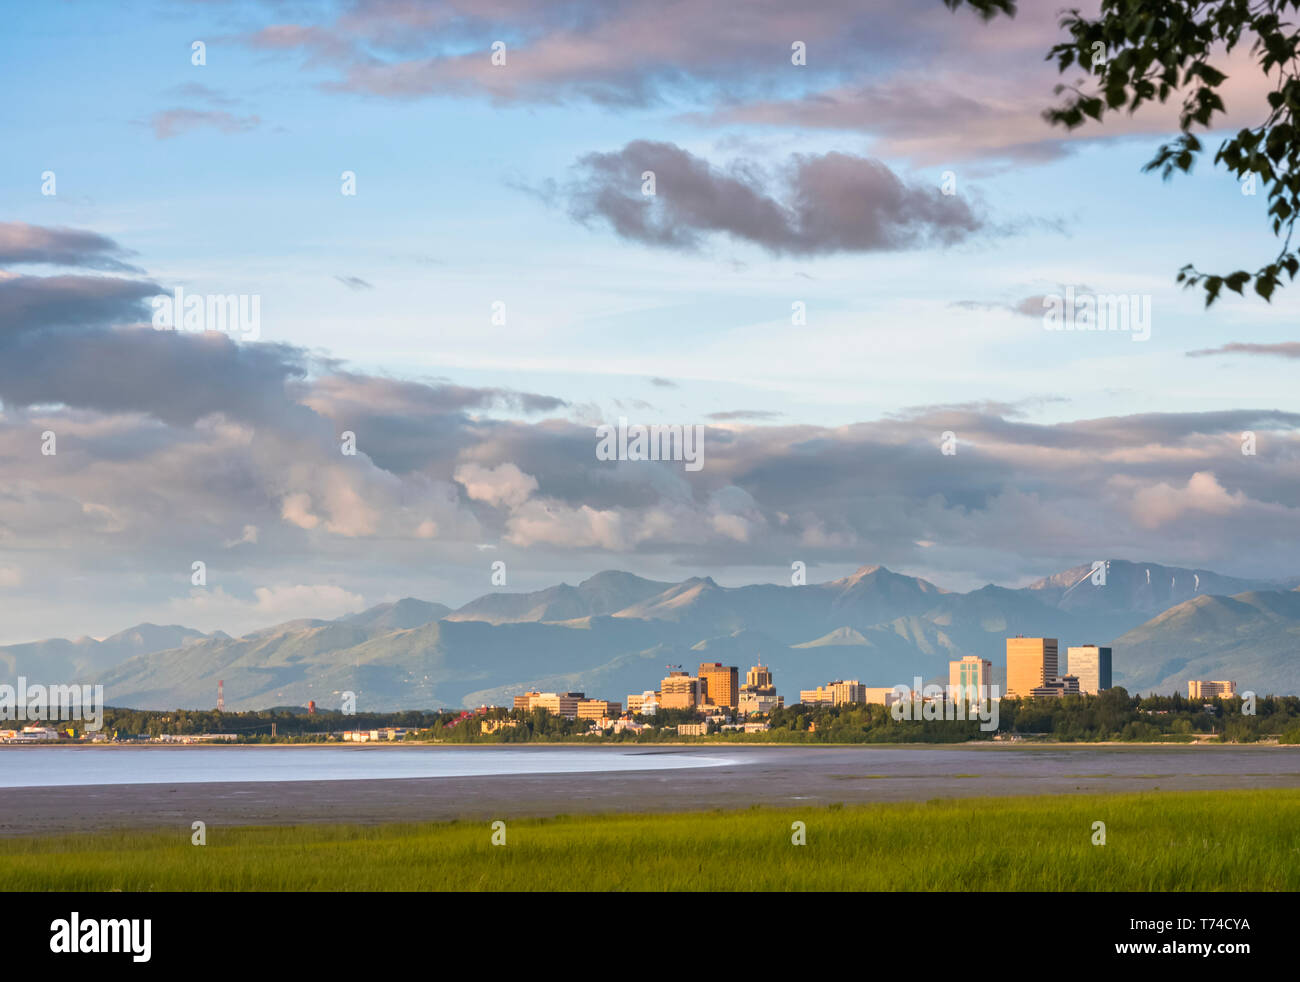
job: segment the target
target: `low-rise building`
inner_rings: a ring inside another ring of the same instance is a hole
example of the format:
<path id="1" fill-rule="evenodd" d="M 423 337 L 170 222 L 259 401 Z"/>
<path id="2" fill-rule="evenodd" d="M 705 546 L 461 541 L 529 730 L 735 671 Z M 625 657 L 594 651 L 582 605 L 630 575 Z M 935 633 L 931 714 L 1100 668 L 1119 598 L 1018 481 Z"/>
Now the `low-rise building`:
<path id="1" fill-rule="evenodd" d="M 742 715 L 766 715 L 777 709 L 784 708 L 784 697 L 773 694 L 761 694 L 749 692 L 742 692 L 738 705 L 738 712 Z"/>
<path id="2" fill-rule="evenodd" d="M 866 702 L 866 688 L 856 680 L 836 680 L 825 686 L 819 686 L 813 690 L 800 690 L 800 702 L 805 705 L 829 705 L 833 706 L 845 704 L 862 703 Z"/>
<path id="3" fill-rule="evenodd" d="M 576 716 L 580 719 L 599 719 L 605 717 L 612 719 L 621 716 L 622 708 L 620 703 L 597 699 L 585 699 L 578 702 L 576 709 Z"/>
<path id="4" fill-rule="evenodd" d="M 529 693 L 529 702 L 526 708 L 529 712 L 539 709 L 544 710 L 552 715 L 574 720 L 577 716 L 577 709 L 580 702 L 586 699 L 585 692 L 566 692 L 562 693 L 550 692 L 548 693 Z"/>
<path id="5" fill-rule="evenodd" d="M 1188 699 L 1229 698 L 1236 696 L 1237 687 L 1235 681 L 1221 680 L 1216 681 L 1200 680 L 1188 680 Z"/>
<path id="6" fill-rule="evenodd" d="M 1031 698 L 1057 698 L 1067 695 L 1076 695 L 1080 694 L 1079 680 L 1076 676 L 1070 675 L 1048 678 L 1042 685 L 1032 688 L 1029 693 Z"/>
<path id="7" fill-rule="evenodd" d="M 392 727 L 367 730 L 344 731 L 341 738 L 346 742 L 356 742 L 361 743 L 368 742 L 391 741 L 403 739 L 408 731 L 407 728 L 399 728 Z"/>
<path id="8" fill-rule="evenodd" d="M 707 723 L 702 722 L 700 723 L 684 723 L 677 726 L 677 734 L 681 736 L 702 736 L 707 734 L 708 727 Z"/>
<path id="9" fill-rule="evenodd" d="M 864 703 L 883 705 L 888 707 L 900 697 L 894 687 L 863 687 Z"/>

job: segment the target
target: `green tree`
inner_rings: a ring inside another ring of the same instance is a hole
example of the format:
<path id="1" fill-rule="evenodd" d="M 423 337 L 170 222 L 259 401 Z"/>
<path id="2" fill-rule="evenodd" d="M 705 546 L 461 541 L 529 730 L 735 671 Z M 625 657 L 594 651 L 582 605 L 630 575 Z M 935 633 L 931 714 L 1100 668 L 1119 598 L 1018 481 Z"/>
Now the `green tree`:
<path id="1" fill-rule="evenodd" d="M 1201 285 L 1209 307 L 1225 288 L 1241 294 L 1248 283 L 1267 301 L 1281 284 L 1283 272 L 1290 282 L 1300 270 L 1300 260 L 1290 243 L 1300 206 L 1300 35 L 1288 17 L 1300 10 L 1300 0 L 1102 0 L 1095 20 L 1074 9 L 1062 14 L 1061 26 L 1068 39 L 1053 46 L 1047 55 L 1063 74 L 1074 65 L 1090 74 L 1090 84 L 1057 86 L 1058 94 L 1066 93 L 1064 103 L 1043 113 L 1050 123 L 1072 129 L 1125 109 L 1131 113 L 1147 102 L 1181 98 L 1178 137 L 1160 146 L 1144 170 L 1158 170 L 1166 180 L 1178 171 L 1189 172 L 1203 149 L 1196 130 L 1210 131 L 1226 108 L 1218 90 L 1227 76 L 1210 62 L 1247 43 L 1270 87 L 1255 126 L 1241 129 L 1221 142 L 1213 160 L 1244 181 L 1255 181 L 1268 192 L 1268 216 L 1274 236 L 1282 239 L 1278 254 L 1254 272 L 1203 273 L 1190 263 L 1181 267 L 1176 280 L 1188 287 Z M 942 0 L 951 9 L 970 6 L 986 20 L 1016 14 L 1016 0 Z"/>

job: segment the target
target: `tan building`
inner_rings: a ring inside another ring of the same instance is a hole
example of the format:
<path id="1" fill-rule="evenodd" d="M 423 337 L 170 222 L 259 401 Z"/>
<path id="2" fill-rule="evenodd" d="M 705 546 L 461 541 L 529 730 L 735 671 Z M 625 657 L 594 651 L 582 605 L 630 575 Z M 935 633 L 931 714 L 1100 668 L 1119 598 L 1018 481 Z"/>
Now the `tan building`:
<path id="1" fill-rule="evenodd" d="M 621 715 L 622 707 L 620 703 L 597 699 L 586 699 L 578 702 L 576 709 L 576 715 L 578 719 L 598 719 L 605 718 L 614 719 Z"/>
<path id="2" fill-rule="evenodd" d="M 1112 650 L 1109 646 L 1085 645 L 1082 646 L 1071 646 L 1067 649 L 1068 667 L 1069 674 L 1078 677 L 1080 693 L 1094 695 L 1112 687 Z"/>
<path id="3" fill-rule="evenodd" d="M 888 706 L 896 699 L 896 695 L 894 687 L 864 687 L 864 702 L 871 704 L 876 704 Z"/>
<path id="4" fill-rule="evenodd" d="M 776 694 L 772 672 L 767 666 L 757 665 L 751 667 L 747 673 L 745 683 L 741 686 L 737 707 L 738 711 L 744 715 L 766 714 L 784 706 L 784 699 Z"/>
<path id="5" fill-rule="evenodd" d="M 845 681 L 837 680 L 813 690 L 800 690 L 800 702 L 805 705 L 837 705 L 866 702 L 867 689 L 856 680 Z"/>
<path id="6" fill-rule="evenodd" d="M 1058 641 L 1054 638 L 1027 638 L 1019 637 L 1006 639 L 1007 676 L 1007 697 L 1028 698 L 1033 689 L 1041 686 L 1058 676 Z"/>
<path id="7" fill-rule="evenodd" d="M 533 706 L 533 700 L 540 696 L 541 692 L 528 692 L 522 695 L 518 695 L 513 698 L 513 709 L 527 712 L 532 710 Z"/>
<path id="8" fill-rule="evenodd" d="M 1031 698 L 1058 698 L 1065 695 L 1080 695 L 1079 679 L 1071 674 L 1047 680 L 1042 684 L 1033 688 L 1029 694 Z"/>
<path id="9" fill-rule="evenodd" d="M 764 694 L 742 691 L 738 703 L 738 712 L 744 715 L 768 714 L 779 708 L 784 708 L 784 697 L 773 694 Z"/>
<path id="10" fill-rule="evenodd" d="M 990 691 L 987 687 L 992 684 L 992 666 L 991 661 L 974 656 L 966 656 L 959 660 L 950 662 L 949 681 L 950 691 L 959 694 L 957 698 L 967 701 L 977 701 Z"/>
<path id="11" fill-rule="evenodd" d="M 1188 685 L 1188 699 L 1199 699 L 1230 698 L 1236 695 L 1236 681 L 1223 681 L 1189 680 Z"/>
<path id="12" fill-rule="evenodd" d="M 721 707 L 737 708 L 739 691 L 737 666 L 726 666 L 716 663 L 700 663 L 698 675 L 703 684 L 703 695 L 705 704 Z"/>
<path id="13" fill-rule="evenodd" d="M 688 675 L 685 671 L 674 671 L 661 680 L 659 707 L 665 709 L 691 709 L 703 704 L 703 683 L 700 678 Z"/>
<path id="14" fill-rule="evenodd" d="M 540 693 L 532 700 L 528 710 L 543 709 L 552 715 L 561 716 L 568 719 L 576 718 L 579 703 L 585 699 L 585 693 L 579 692 L 567 692 L 563 693 Z"/>
<path id="15" fill-rule="evenodd" d="M 681 736 L 691 735 L 696 736 L 703 736 L 707 734 L 708 723 L 699 723 L 679 724 L 677 727 L 677 733 Z"/>

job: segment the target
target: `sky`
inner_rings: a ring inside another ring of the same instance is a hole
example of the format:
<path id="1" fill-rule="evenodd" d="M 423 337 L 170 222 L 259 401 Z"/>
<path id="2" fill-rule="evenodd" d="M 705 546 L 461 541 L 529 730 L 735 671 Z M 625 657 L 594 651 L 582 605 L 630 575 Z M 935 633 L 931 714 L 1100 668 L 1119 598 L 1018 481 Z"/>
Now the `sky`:
<path id="1" fill-rule="evenodd" d="M 299 616 L 332 617 L 406 595 L 458 605 L 492 589 L 532 590 L 617 567 L 667 581 L 708 574 L 721 583 L 788 582 L 793 561 L 825 580 L 875 562 L 960 590 L 991 582 L 1014 586 L 1096 558 L 1145 560 L 1266 578 L 1300 575 L 1296 291 L 1205 304 L 1174 281 L 1178 268 L 1255 269 L 1277 252 L 1258 196 L 1209 160 L 1167 182 L 1141 168 L 1176 125 L 1172 103 L 1067 132 L 1041 119 L 1063 77 L 1043 55 L 1060 36 L 1056 3 L 1030 2 L 991 23 L 934 2 L 665 2 L 210 2 L 10 5 L 0 43 L 0 135 L 0 642 L 107 634 L 144 620 L 239 632 Z M 596 427 L 618 421 L 704 426 L 704 463 L 596 459 Z M 159 330 L 153 298 L 175 292 L 258 299 L 256 332 Z M 1067 292 L 1149 301 L 1149 331 L 1046 331 L 1045 300 Z M 1223 57 L 1227 127 L 1258 122 L 1267 83 L 1243 50 Z"/>

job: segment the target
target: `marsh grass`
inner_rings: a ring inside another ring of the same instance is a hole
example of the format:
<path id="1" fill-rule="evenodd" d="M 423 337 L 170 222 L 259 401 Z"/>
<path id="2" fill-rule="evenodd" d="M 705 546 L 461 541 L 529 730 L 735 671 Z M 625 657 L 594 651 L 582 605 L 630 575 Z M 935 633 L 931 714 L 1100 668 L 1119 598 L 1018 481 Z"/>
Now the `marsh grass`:
<path id="1" fill-rule="evenodd" d="M 0 866 L 7 889 L 76 891 L 545 890 L 1130 890 L 1158 891 L 1295 890 L 1300 887 L 1300 790 L 1257 790 L 976 799 L 665 814 L 633 814 L 506 820 L 507 844 L 494 847 L 488 821 L 369 826 L 207 827 L 207 846 L 191 846 L 189 824 L 172 832 L 154 830 L 73 836 L 0 839 Z M 791 845 L 794 821 L 806 823 L 806 846 Z M 1092 845 L 1094 821 L 1106 823 L 1106 845 Z"/>

